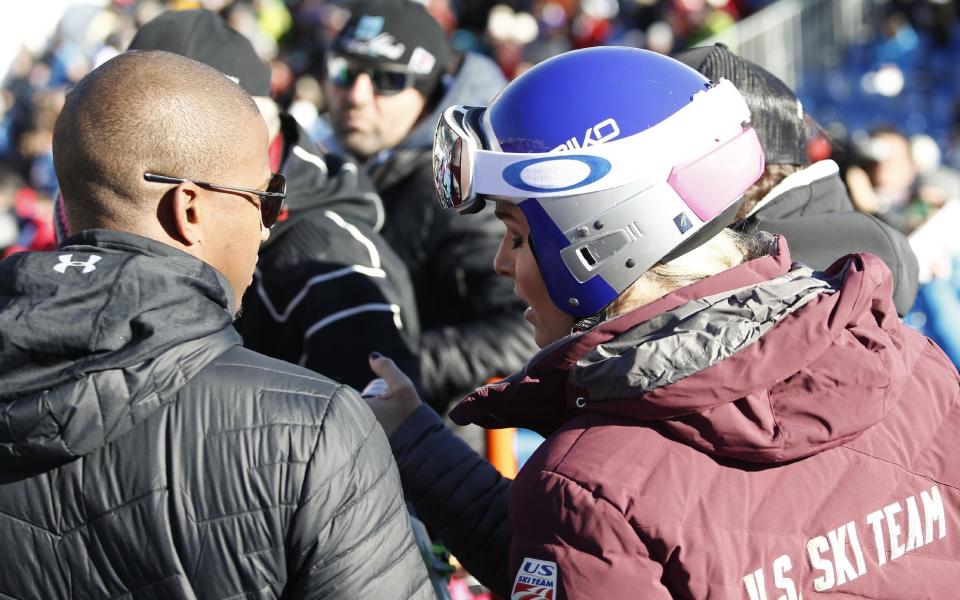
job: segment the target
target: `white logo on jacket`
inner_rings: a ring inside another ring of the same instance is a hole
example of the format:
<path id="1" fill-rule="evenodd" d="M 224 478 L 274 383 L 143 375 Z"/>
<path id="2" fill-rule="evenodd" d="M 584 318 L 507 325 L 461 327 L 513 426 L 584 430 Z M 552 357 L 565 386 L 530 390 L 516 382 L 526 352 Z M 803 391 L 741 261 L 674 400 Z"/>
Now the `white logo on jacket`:
<path id="1" fill-rule="evenodd" d="M 103 258 L 98 255 L 92 255 L 85 261 L 73 261 L 73 254 L 59 255 L 59 264 L 54 265 L 53 270 L 62 273 L 66 273 L 67 268 L 71 267 L 82 268 L 82 273 L 89 273 L 96 269 L 95 264 Z"/>
<path id="2" fill-rule="evenodd" d="M 812 588 L 816 593 L 836 588 L 878 569 L 910 552 L 944 538 L 947 534 L 945 505 L 938 484 L 929 489 L 878 508 L 859 521 L 849 521 L 823 534 L 810 538 L 806 543 L 805 548 L 812 574 Z M 770 578 L 763 567 L 754 570 L 742 578 L 749 600 L 767 600 L 771 598 L 790 600 L 800 600 L 802 595 L 791 571 L 796 563 L 787 553 L 775 558 L 772 564 L 772 583 L 776 592 L 768 597 L 767 582 Z M 868 543 L 862 545 L 861 538 Z"/>
<path id="3" fill-rule="evenodd" d="M 511 600 L 554 600 L 556 596 L 556 582 L 558 571 L 556 562 L 529 558 L 524 558 L 517 573 L 511 594 Z"/>

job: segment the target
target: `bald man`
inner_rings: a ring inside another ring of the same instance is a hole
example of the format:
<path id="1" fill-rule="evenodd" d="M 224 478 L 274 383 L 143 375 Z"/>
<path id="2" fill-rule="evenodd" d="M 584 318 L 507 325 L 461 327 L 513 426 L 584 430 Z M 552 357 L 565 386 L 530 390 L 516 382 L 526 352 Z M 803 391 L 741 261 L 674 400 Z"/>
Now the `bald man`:
<path id="1" fill-rule="evenodd" d="M 162 52 L 137 52 L 120 55 L 85 77 L 69 95 L 55 129 L 54 158 L 71 232 L 79 232 L 55 252 L 21 253 L 0 263 L 0 546 L 3 550 L 0 597 L 33 598 L 102 597 L 206 598 L 255 597 L 409 598 L 430 596 L 426 573 L 412 539 L 396 471 L 385 436 L 355 392 L 304 369 L 245 350 L 231 324 L 244 290 L 251 282 L 259 246 L 280 209 L 284 183 L 268 167 L 266 127 L 251 97 L 219 72 L 191 60 Z"/>

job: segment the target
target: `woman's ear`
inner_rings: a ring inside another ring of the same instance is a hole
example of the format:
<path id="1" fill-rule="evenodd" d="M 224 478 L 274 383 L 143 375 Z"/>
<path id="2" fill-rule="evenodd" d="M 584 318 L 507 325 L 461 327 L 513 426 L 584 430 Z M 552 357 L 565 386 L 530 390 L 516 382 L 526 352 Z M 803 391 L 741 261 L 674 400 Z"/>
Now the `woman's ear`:
<path id="1" fill-rule="evenodd" d="M 169 192 L 170 196 L 169 204 L 171 211 L 173 229 L 184 245 L 191 246 L 201 243 L 203 239 L 203 221 L 205 216 L 199 202 L 202 191 L 203 190 L 191 182 L 183 182 Z"/>

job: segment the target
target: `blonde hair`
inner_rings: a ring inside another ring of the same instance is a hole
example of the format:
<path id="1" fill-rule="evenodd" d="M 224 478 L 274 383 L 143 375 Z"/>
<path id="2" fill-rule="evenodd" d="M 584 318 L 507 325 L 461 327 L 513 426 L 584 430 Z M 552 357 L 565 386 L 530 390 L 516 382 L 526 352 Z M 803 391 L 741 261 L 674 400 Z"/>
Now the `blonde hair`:
<path id="1" fill-rule="evenodd" d="M 608 318 L 626 313 L 649 303 L 673 291 L 734 267 L 744 262 L 766 255 L 773 240 L 772 236 L 766 232 L 742 233 L 729 229 L 725 229 L 705 243 L 667 263 L 658 263 L 649 269 L 607 307 Z"/>

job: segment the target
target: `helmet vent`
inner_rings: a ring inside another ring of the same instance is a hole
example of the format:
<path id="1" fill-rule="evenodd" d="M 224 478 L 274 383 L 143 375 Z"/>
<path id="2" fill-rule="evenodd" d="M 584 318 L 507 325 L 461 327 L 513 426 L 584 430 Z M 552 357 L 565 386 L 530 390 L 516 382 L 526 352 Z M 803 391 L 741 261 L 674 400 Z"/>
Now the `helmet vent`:
<path id="1" fill-rule="evenodd" d="M 590 251 L 589 247 L 585 246 L 580 248 L 580 253 L 587 265 L 592 266 L 596 264 L 596 259 Z"/>

